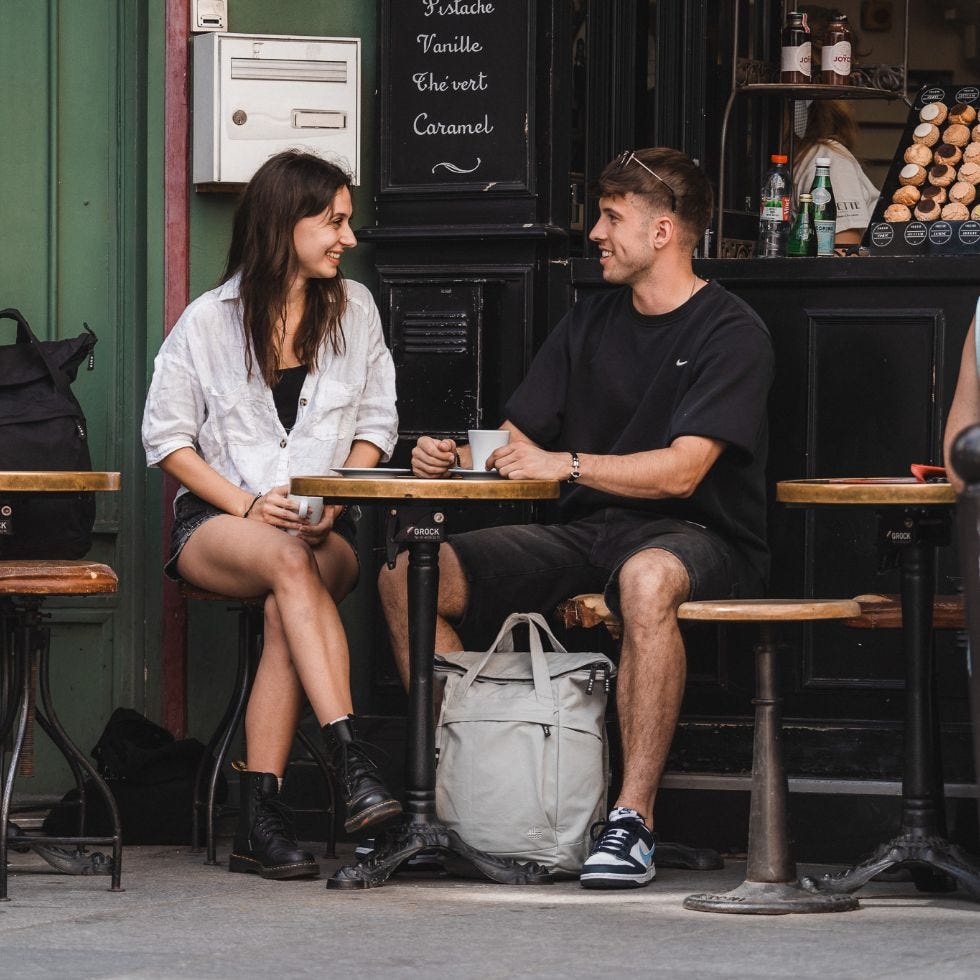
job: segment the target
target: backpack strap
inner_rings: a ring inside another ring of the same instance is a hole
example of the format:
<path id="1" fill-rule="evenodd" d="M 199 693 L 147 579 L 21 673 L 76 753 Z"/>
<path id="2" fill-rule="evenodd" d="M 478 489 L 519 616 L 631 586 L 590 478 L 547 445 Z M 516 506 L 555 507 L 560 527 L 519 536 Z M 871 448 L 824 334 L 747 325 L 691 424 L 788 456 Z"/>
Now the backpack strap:
<path id="1" fill-rule="evenodd" d="M 39 355 L 56 387 L 64 394 L 70 394 L 70 380 L 67 374 L 51 360 L 20 311 L 14 308 L 6 308 L 0 311 L 0 319 L 11 319 L 17 323 L 17 343 L 29 343 Z"/>

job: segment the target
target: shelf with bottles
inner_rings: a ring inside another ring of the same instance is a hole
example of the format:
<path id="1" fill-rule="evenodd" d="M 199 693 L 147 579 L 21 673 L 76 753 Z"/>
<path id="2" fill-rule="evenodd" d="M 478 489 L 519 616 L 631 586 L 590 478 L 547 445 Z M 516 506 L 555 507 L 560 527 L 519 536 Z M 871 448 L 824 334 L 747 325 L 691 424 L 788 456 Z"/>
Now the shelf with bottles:
<path id="1" fill-rule="evenodd" d="M 732 35 L 732 79 L 731 90 L 723 113 L 720 140 L 718 196 L 715 243 L 715 258 L 721 258 L 724 253 L 724 224 L 726 180 L 726 162 L 729 122 L 735 104 L 742 97 L 776 97 L 791 102 L 822 100 L 902 100 L 911 105 L 907 90 L 907 76 L 909 33 L 909 0 L 904 2 L 904 25 L 903 58 L 901 68 L 902 90 L 880 88 L 863 85 L 833 84 L 822 82 L 760 82 L 740 83 L 737 78 L 739 25 L 741 0 L 734 0 L 734 19 Z M 785 23 L 788 9 L 796 9 L 796 2 L 783 2 L 782 18 Z"/>

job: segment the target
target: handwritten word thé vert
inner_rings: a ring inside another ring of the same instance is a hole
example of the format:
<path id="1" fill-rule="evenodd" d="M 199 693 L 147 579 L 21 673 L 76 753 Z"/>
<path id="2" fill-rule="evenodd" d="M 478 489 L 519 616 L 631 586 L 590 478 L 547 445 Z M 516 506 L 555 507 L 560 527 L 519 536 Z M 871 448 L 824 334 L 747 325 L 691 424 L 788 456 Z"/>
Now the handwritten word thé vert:
<path id="1" fill-rule="evenodd" d="M 461 92 L 468 91 L 486 91 L 489 87 L 487 83 L 487 74 L 481 71 L 476 78 L 458 79 L 451 79 L 447 74 L 441 81 L 431 72 L 421 72 L 413 74 L 412 79 L 418 91 L 423 92 L 431 91 L 438 92 L 457 91 Z"/>

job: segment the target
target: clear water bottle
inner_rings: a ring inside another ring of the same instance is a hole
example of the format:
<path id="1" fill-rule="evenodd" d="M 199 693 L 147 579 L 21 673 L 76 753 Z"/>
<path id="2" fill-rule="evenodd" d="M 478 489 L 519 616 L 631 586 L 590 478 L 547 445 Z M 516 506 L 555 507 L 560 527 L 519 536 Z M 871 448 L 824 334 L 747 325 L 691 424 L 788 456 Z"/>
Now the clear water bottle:
<path id="1" fill-rule="evenodd" d="M 760 218 L 757 257 L 785 257 L 790 228 L 791 212 L 791 178 L 787 167 L 788 157 L 780 154 L 774 154 L 770 157 L 771 167 L 763 182 L 760 195 Z"/>

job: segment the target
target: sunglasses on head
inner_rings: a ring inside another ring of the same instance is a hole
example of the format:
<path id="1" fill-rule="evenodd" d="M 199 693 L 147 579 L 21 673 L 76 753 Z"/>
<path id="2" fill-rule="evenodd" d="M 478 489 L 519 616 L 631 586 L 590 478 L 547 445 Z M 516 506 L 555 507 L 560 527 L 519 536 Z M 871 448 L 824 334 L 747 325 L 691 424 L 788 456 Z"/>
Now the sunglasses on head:
<path id="1" fill-rule="evenodd" d="M 624 151 L 617 159 L 617 163 L 620 169 L 626 169 L 632 162 L 637 164 L 663 184 L 668 190 L 671 196 L 671 211 L 676 213 L 677 196 L 671 185 L 637 157 L 635 151 Z"/>

